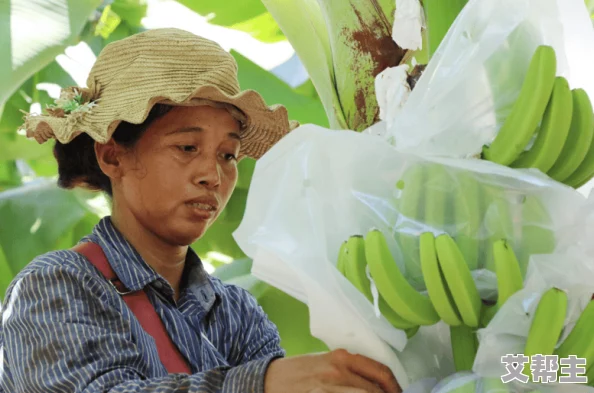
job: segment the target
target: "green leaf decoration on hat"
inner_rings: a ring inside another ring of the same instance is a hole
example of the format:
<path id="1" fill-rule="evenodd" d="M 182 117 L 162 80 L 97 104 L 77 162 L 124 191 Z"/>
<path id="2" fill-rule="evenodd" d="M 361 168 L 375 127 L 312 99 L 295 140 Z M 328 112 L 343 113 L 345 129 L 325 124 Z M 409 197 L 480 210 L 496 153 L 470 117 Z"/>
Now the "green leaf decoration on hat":
<path id="1" fill-rule="evenodd" d="M 55 104 L 47 106 L 47 110 L 51 115 L 59 117 L 75 113 L 88 113 L 93 107 L 97 106 L 96 101 L 84 102 L 83 94 L 76 89 L 71 90 L 63 90 L 59 98 L 54 101 Z"/>

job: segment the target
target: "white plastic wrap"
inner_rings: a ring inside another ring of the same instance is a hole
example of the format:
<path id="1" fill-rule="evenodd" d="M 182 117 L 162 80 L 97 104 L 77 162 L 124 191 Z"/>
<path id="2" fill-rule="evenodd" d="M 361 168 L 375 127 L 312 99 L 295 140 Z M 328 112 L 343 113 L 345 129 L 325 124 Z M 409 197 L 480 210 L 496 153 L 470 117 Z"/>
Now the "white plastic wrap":
<path id="1" fill-rule="evenodd" d="M 444 155 L 454 157 L 467 157 L 480 153 L 483 145 L 491 142 L 502 124 L 502 118 L 508 114 L 521 88 L 528 65 L 537 46 L 543 44 L 553 46 L 557 55 L 557 75 L 566 77 L 572 88 L 581 87 L 594 98 L 594 32 L 584 0 L 470 0 L 448 32 L 401 111 L 390 112 L 386 117 L 384 126 L 387 130 L 386 136 L 404 150 L 414 149 L 420 154 Z"/>
<path id="2" fill-rule="evenodd" d="M 285 137 L 257 163 L 248 197 L 245 215 L 234 237 L 245 253 L 254 259 L 252 274 L 305 302 L 310 308 L 311 333 L 332 348 L 343 348 L 372 357 L 390 366 L 404 386 L 426 377 L 445 377 L 453 372 L 448 331 L 444 323 L 422 328 L 408 343 L 403 331 L 394 328 L 382 317 L 378 319 L 373 306 L 335 267 L 339 245 L 352 234 L 365 234 L 370 228 L 378 228 L 388 234 L 390 248 L 399 266 L 420 291 L 424 291 L 418 276 L 418 261 L 414 260 L 415 247 L 407 249 L 414 258 L 407 266 L 402 265 L 402 245 L 394 240 L 396 235 L 416 238 L 422 231 L 446 232 L 453 236 L 465 233 L 474 241 L 489 241 L 503 235 L 514 244 L 521 244 L 526 229 L 541 231 L 554 241 L 560 229 L 569 226 L 587 199 L 574 190 L 552 181 L 535 171 L 516 170 L 476 159 L 429 159 L 396 151 L 380 137 L 348 131 L 333 131 L 305 124 Z M 453 219 L 448 216 L 441 222 L 430 223 L 413 214 L 401 214 L 398 203 L 409 183 L 406 176 L 419 168 L 437 169 L 438 176 L 420 185 L 420 195 L 438 195 L 458 188 L 457 198 L 464 198 L 469 188 L 458 187 L 461 179 L 489 190 L 486 198 L 470 194 L 467 198 L 485 201 L 473 214 L 463 211 Z M 473 275 L 483 297 L 489 298 L 496 288 L 493 272 L 486 269 L 488 257 L 486 252 L 479 255 Z M 537 209 L 524 211 L 526 200 L 538 201 Z M 498 224 L 504 221 L 510 224 L 504 232 Z M 478 227 L 466 233 L 465 227 L 478 223 Z M 403 191 L 395 186 L 404 178 Z"/>

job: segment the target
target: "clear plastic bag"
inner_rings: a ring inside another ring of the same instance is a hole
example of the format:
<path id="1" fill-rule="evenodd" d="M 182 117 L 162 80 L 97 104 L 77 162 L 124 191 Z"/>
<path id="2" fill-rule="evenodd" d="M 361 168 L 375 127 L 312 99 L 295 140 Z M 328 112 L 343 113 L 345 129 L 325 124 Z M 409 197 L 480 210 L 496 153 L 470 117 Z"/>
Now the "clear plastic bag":
<path id="1" fill-rule="evenodd" d="M 414 150 L 421 154 L 443 155 L 453 157 L 468 157 L 480 153 L 482 146 L 491 142 L 498 131 L 520 91 L 530 61 L 536 47 L 543 44 L 553 46 L 557 55 L 557 75 L 566 77 L 571 88 L 582 87 L 594 98 L 594 79 L 591 71 L 594 67 L 594 33 L 584 0 L 470 0 L 450 29 L 402 108 L 385 104 L 383 122 L 376 124 L 375 129 L 382 129 L 385 136 L 403 150 Z M 377 101 L 389 103 L 398 97 L 383 97 Z M 393 91 L 389 86 L 380 86 L 379 91 Z"/>
<path id="2" fill-rule="evenodd" d="M 411 283 L 416 283 L 419 291 L 424 292 L 419 276 L 417 239 L 421 232 L 448 233 L 457 239 L 464 233 L 470 242 L 484 243 L 477 251 L 473 275 L 483 298 L 496 292 L 494 274 L 489 268 L 489 242 L 503 236 L 513 244 L 522 246 L 527 233 L 545 234 L 554 242 L 562 229 L 569 226 L 587 200 L 574 190 L 551 180 L 536 171 L 515 170 L 485 161 L 470 159 L 426 158 L 398 151 L 377 137 L 350 131 L 334 131 L 311 125 L 304 125 L 285 137 L 257 163 L 243 220 L 234 235 L 239 245 L 254 261 L 252 273 L 260 278 L 303 301 L 309 306 L 311 333 L 332 348 L 345 348 L 374 358 L 390 366 L 403 385 L 428 377 L 445 377 L 454 371 L 447 325 L 423 326 L 408 343 L 405 333 L 389 324 L 383 316 L 378 318 L 374 307 L 336 268 L 337 254 L 341 243 L 353 234 L 365 234 L 373 227 L 386 233 L 395 261 Z M 481 202 L 475 210 L 463 210 L 453 217 L 445 204 L 443 220 L 433 222 L 414 209 L 403 214 L 402 199 L 411 188 L 421 197 L 420 205 L 429 197 L 455 204 L 461 200 Z M 419 169 L 435 176 L 416 185 L 414 175 Z M 554 252 L 554 243 L 535 242 L 535 248 L 547 247 L 546 252 Z M 487 190 L 477 194 L 471 186 Z M 411 258 L 409 262 L 401 256 L 407 253 Z M 402 243 L 397 236 L 410 238 Z"/>
<path id="3" fill-rule="evenodd" d="M 487 377 L 496 377 L 506 374 L 505 366 L 501 361 L 501 357 L 510 354 L 521 354 L 525 345 L 534 312 L 543 293 L 550 288 L 555 287 L 567 292 L 568 303 L 564 327 L 557 345 L 561 345 L 571 331 L 587 304 L 591 301 L 594 294 L 594 244 L 592 240 L 594 233 L 594 195 L 590 195 L 587 201 L 574 211 L 575 214 L 570 224 L 559 231 L 557 247 L 554 253 L 531 256 L 528 270 L 523 289 L 509 298 L 487 327 L 478 331 L 480 344 L 475 361 L 473 371 L 479 375 Z M 546 383 L 531 388 L 552 392 L 594 392 L 594 387 L 587 388 L 579 384 L 557 384 Z M 516 383 L 518 392 L 531 391 L 523 383 Z M 592 364 L 585 364 L 588 369 Z M 547 390 L 540 387 L 548 386 Z"/>

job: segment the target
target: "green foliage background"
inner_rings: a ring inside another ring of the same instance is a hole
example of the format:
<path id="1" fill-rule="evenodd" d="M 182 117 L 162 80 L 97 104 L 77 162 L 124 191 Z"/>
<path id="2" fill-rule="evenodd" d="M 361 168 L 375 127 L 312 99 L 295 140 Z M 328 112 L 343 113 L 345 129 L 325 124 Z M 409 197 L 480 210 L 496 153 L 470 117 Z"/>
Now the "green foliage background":
<path id="1" fill-rule="evenodd" d="M 0 141 L 0 298 L 4 294 L 13 277 L 35 257 L 48 251 L 72 247 L 80 238 L 89 233 L 101 217 L 109 213 L 100 194 L 78 190 L 67 191 L 56 187 L 57 166 L 52 153 L 53 141 L 40 145 L 17 132 L 22 123 L 23 111 L 29 113 L 32 103 L 39 103 L 42 108 L 54 101 L 39 84 L 52 83 L 63 87 L 77 85 L 55 59 L 69 47 L 85 41 L 96 55 L 110 42 L 144 30 L 142 21 L 147 11 L 147 4 L 142 0 L 9 0 L 0 2 Z M 215 268 L 213 275 L 248 289 L 258 300 L 280 331 L 283 346 L 290 355 L 326 350 L 325 345 L 310 335 L 307 307 L 299 301 L 257 279 L 250 274 L 251 262 L 236 244 L 232 235 L 242 218 L 255 161 L 246 158 L 240 164 L 240 178 L 231 200 L 219 219 L 193 247 L 205 261 Z M 328 126 L 328 121 L 320 100 L 310 80 L 297 88 L 293 88 L 274 75 L 235 51 L 230 51 L 239 64 L 239 82 L 242 89 L 257 89 L 268 104 L 281 103 L 288 108 L 291 118 L 300 122 Z M 178 0 L 190 10 L 204 16 L 215 15 L 209 22 L 246 32 L 265 43 L 286 40 L 283 34 L 260 0 Z"/>

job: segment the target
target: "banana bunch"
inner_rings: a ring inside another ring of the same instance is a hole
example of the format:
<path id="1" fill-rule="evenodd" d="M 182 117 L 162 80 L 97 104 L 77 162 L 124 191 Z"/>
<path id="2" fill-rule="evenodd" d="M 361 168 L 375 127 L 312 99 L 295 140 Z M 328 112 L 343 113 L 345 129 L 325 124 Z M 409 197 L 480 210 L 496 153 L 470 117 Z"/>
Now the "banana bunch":
<path id="1" fill-rule="evenodd" d="M 483 147 L 482 158 L 497 163 L 515 168 L 536 168 L 553 179 L 575 188 L 579 188 L 594 176 L 594 115 L 591 101 L 585 91 L 580 88 L 570 89 L 569 83 L 564 77 L 556 75 L 557 59 L 553 48 L 542 44 L 535 51 L 528 68 L 521 90 L 501 128 L 491 144 Z"/>
<path id="2" fill-rule="evenodd" d="M 455 366 L 458 371 L 471 369 L 478 349 L 478 343 L 475 331 L 486 324 L 508 297 L 521 288 L 523 283 L 518 261 L 514 253 L 504 240 L 497 241 L 492 247 L 497 270 L 499 298 L 496 304 L 489 306 L 481 298 L 467 261 L 453 238 L 446 233 L 436 236 L 431 232 L 423 232 L 419 238 L 420 266 L 427 291 L 420 291 L 413 287 L 401 271 L 393 257 L 388 241 L 384 233 L 377 229 L 372 229 L 365 235 L 352 235 L 340 245 L 336 266 L 338 271 L 348 279 L 370 302 L 374 302 L 371 284 L 372 279 L 378 291 L 377 302 L 380 312 L 395 328 L 405 330 L 409 339 L 417 332 L 420 326 L 432 325 L 442 320 L 449 325 Z"/>

